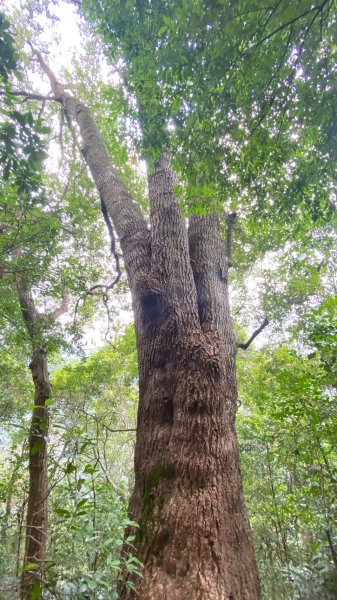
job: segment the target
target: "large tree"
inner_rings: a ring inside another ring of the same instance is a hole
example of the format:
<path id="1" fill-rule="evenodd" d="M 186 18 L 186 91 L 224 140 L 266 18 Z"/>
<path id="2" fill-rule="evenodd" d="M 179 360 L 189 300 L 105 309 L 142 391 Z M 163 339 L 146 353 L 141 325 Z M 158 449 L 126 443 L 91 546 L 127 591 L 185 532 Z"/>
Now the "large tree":
<path id="1" fill-rule="evenodd" d="M 234 426 L 237 398 L 235 371 L 236 343 L 229 310 L 227 281 L 228 261 L 220 235 L 219 217 L 215 214 L 191 218 L 188 230 L 174 193 L 176 181 L 166 149 L 162 149 L 161 155 L 148 179 L 150 204 L 150 228 L 117 174 L 88 107 L 66 91 L 38 52 L 34 53 L 50 80 L 54 96 L 79 126 L 82 139 L 82 151 L 119 238 L 132 295 L 139 363 L 139 385 L 140 391 L 135 458 L 135 485 L 130 504 L 130 517 L 141 525 L 135 541 L 139 558 L 144 564 L 144 577 L 137 582 L 137 592 L 144 598 L 184 598 L 189 595 L 196 598 L 257 598 L 259 586 L 250 530 L 243 501 L 238 448 Z M 129 586 L 124 585 L 120 592 L 121 599 L 134 595 Z"/>
<path id="2" fill-rule="evenodd" d="M 240 600 L 259 598 L 259 586 L 249 525 L 244 507 L 235 424 L 237 401 L 235 359 L 237 348 L 228 301 L 228 269 L 231 263 L 231 237 L 237 208 L 244 218 L 241 252 L 243 259 L 247 241 L 260 252 L 282 247 L 290 236 L 296 237 L 300 220 L 303 232 L 330 213 L 335 132 L 331 126 L 333 77 L 326 48 L 331 42 L 331 3 L 325 1 L 314 7 L 305 1 L 292 13 L 282 1 L 270 7 L 216 2 L 210 8 L 201 2 L 165 3 L 99 3 L 92 13 L 116 58 L 122 59 L 126 75 L 125 87 L 137 105 L 143 152 L 148 162 L 149 222 L 145 219 L 113 165 L 88 105 L 66 90 L 37 50 L 33 53 L 50 81 L 54 100 L 60 102 L 68 118 L 76 123 L 80 131 L 83 155 L 102 198 L 102 206 L 118 237 L 132 295 L 138 353 L 140 391 L 135 458 L 135 484 L 129 507 L 130 517 L 141 525 L 134 541 L 145 575 L 135 580 L 136 591 L 125 581 L 120 588 L 120 598 L 162 598 L 181 600 L 185 598 Z M 177 166 L 184 175 L 184 197 L 198 211 L 190 213 L 188 225 L 176 192 L 178 180 L 169 160 L 172 148 L 176 150 Z M 316 85 L 320 61 L 324 65 L 326 76 L 323 90 Z M 222 209 L 227 211 L 227 245 L 222 238 Z M 307 105 L 318 107 L 324 101 L 328 109 L 318 118 Z M 302 115 L 296 114 L 299 96 L 305 101 Z M 316 154 L 314 175 L 307 169 Z M 224 29 L 229 43 L 224 44 Z"/>

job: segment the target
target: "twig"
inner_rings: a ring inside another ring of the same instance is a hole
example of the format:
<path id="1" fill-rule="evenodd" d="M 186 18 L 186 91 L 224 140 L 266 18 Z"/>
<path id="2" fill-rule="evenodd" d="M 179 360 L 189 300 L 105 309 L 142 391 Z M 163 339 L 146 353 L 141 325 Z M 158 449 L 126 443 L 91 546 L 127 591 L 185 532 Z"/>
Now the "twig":
<path id="1" fill-rule="evenodd" d="M 281 31 L 286 28 L 305 17 L 310 13 L 315 12 L 316 16 L 322 12 L 324 8 L 328 1 L 329 0 L 324 0 L 320 5 L 311 7 L 302 13 L 291 19 L 285 23 L 283 23 L 273 31 L 265 36 L 254 44 L 254 47 L 258 46 L 262 44 Z"/>
<path id="2" fill-rule="evenodd" d="M 117 275 L 111 284 L 96 284 L 87 290 L 83 296 L 76 301 L 75 310 L 74 322 L 76 322 L 77 311 L 81 300 L 85 303 L 86 298 L 88 295 L 93 296 L 96 290 L 103 290 L 102 297 L 104 305 L 107 311 L 108 319 L 108 329 L 105 335 L 105 340 L 109 332 L 110 314 L 108 303 L 108 292 L 116 286 L 122 275 L 120 263 L 120 256 L 116 249 L 116 245 L 114 233 L 105 203 L 101 196 L 101 208 L 104 219 L 107 226 L 110 238 L 110 250 L 112 255 L 114 256 Z"/>

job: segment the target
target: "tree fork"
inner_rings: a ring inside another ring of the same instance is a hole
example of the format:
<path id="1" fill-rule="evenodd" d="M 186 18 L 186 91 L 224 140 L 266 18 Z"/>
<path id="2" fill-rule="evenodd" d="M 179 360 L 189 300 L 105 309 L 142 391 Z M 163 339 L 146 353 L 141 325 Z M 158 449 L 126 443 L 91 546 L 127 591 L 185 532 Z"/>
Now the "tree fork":
<path id="1" fill-rule="evenodd" d="M 227 294 L 227 264 L 220 246 L 219 224 L 216 217 L 200 220 L 192 218 L 189 234 L 173 193 L 174 178 L 165 150 L 149 181 L 151 231 L 147 225 L 115 171 L 88 108 L 64 90 L 38 53 L 36 53 L 43 69 L 50 79 L 53 92 L 79 125 L 83 142 L 83 154 L 108 211 L 121 244 L 133 300 L 138 351 L 140 392 L 135 455 L 135 484 L 129 507 L 129 516 L 140 524 L 135 543 L 139 558 L 144 564 L 144 578 L 132 578 L 137 591 L 127 586 L 129 574 L 119 590 L 119 599 L 162 600 L 257 600 L 259 596 L 259 585 L 250 530 L 243 501 L 238 449 L 234 425 L 237 400 L 235 369 L 236 345 L 232 329 Z"/>
<path id="2" fill-rule="evenodd" d="M 227 264 L 217 215 L 190 218 L 189 250 L 186 245 L 187 231 L 171 189 L 173 182 L 165 159 L 150 177 L 149 185 L 151 205 L 152 275 L 147 278 L 148 292 L 155 294 L 154 309 L 145 331 L 139 359 L 144 366 L 140 374 L 140 396 L 135 464 L 136 478 L 134 491 L 130 503 L 130 517 L 139 522 L 140 528 L 136 534 L 136 544 L 140 559 L 145 565 L 144 578 L 136 583 L 139 597 L 148 600 L 159 598 L 170 600 L 182 600 L 189 597 L 199 600 L 256 600 L 259 596 L 259 586 L 250 530 L 243 503 L 239 456 L 234 426 L 237 401 L 235 370 L 236 343 L 230 317 L 227 288 Z M 125 583 L 119 590 L 120 600 L 135 598 Z M 191 270 L 194 276 L 194 285 L 190 280 Z M 199 310 L 195 318 L 196 304 Z"/>

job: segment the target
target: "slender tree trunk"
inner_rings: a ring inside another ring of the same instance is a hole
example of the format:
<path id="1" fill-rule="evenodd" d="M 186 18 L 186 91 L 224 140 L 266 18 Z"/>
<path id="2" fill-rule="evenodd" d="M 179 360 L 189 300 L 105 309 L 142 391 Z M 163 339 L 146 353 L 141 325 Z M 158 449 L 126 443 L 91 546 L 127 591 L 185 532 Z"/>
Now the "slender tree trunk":
<path id="1" fill-rule="evenodd" d="M 34 349 L 31 367 L 35 390 L 35 395 L 29 440 L 29 486 L 26 525 L 26 541 L 24 563 L 24 568 L 21 581 L 21 595 L 23 599 L 30 598 L 33 590 L 39 590 L 42 586 L 44 576 L 46 552 L 48 507 L 48 459 L 47 446 L 48 424 L 48 408 L 44 405 L 51 395 L 51 389 L 48 372 L 47 354 L 44 349 L 38 347 Z"/>
<path id="2" fill-rule="evenodd" d="M 78 125 L 82 136 L 84 156 L 119 237 L 132 294 L 138 350 L 140 391 L 135 459 L 135 485 L 129 508 L 130 517 L 140 524 L 135 543 L 136 551 L 144 566 L 143 578 L 130 578 L 136 587 L 136 592 L 128 586 L 128 576 L 119 591 L 119 599 L 159 600 L 258 600 L 259 586 L 250 529 L 243 501 L 238 448 L 234 426 L 237 401 L 235 367 L 236 343 L 231 322 L 227 290 L 227 262 L 220 238 L 219 221 L 216 215 L 191 219 L 189 233 L 172 190 L 175 180 L 165 153 L 149 179 L 150 211 L 150 230 L 114 170 L 89 111 L 84 105 L 67 93 L 44 62 L 40 54 L 36 53 L 41 65 L 51 82 L 54 93 Z"/>
<path id="3" fill-rule="evenodd" d="M 51 397 L 51 387 L 49 379 L 47 354 L 45 350 L 36 343 L 40 337 L 38 315 L 31 290 L 24 277 L 16 276 L 16 282 L 21 310 L 33 348 L 32 360 L 30 366 L 35 390 L 34 401 L 29 438 L 29 484 L 26 521 L 26 538 L 20 594 L 22 599 L 39 598 L 42 590 L 45 567 L 48 522 L 48 459 L 47 440 L 49 424 L 48 409 L 45 401 Z"/>
<path id="4" fill-rule="evenodd" d="M 16 477 L 16 468 L 14 467 L 13 471 L 10 478 L 9 487 L 6 502 L 5 512 L 2 523 L 1 530 L 0 540 L 2 548 L 4 549 L 7 543 L 7 539 L 9 520 L 11 512 L 12 506 L 12 501 L 13 487 L 15 483 Z"/>
<path id="5" fill-rule="evenodd" d="M 17 516 L 18 534 L 17 538 L 16 561 L 16 567 L 15 571 L 17 579 L 19 579 L 20 568 L 21 554 L 22 531 L 25 514 L 25 509 L 27 500 L 24 496 L 21 506 L 20 510 L 18 512 Z M 18 588 L 18 595 L 20 592 Z M 18 586 L 19 589 L 19 583 Z"/>

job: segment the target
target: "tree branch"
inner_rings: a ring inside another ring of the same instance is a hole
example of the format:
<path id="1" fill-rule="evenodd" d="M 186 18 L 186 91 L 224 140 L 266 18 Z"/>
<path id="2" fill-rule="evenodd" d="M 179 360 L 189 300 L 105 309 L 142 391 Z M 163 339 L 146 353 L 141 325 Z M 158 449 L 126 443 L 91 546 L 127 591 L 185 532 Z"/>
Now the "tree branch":
<path id="1" fill-rule="evenodd" d="M 238 213 L 234 212 L 226 215 L 227 228 L 226 239 L 226 252 L 228 267 L 231 267 L 233 263 L 232 262 L 232 251 L 233 233 L 234 225 L 237 219 L 237 214 Z"/>
<path id="2" fill-rule="evenodd" d="M 308 9 L 302 13 L 282 24 L 273 31 L 265 36 L 254 44 L 254 47 L 258 46 L 262 44 L 281 31 L 286 28 L 310 14 L 314 12 L 318 15 L 323 11 L 325 5 L 327 4 L 328 0 L 324 0 L 321 4 L 317 6 L 312 6 Z"/>
<path id="3" fill-rule="evenodd" d="M 226 352 L 229 356 L 236 348 L 236 342 L 232 326 L 228 301 L 228 260 L 220 230 L 220 221 L 218 213 L 211 213 L 205 216 L 193 215 L 189 218 L 189 249 L 192 268 L 197 292 L 199 317 L 201 325 L 204 331 L 212 330 L 217 332 L 218 339 L 226 346 Z"/>
<path id="4" fill-rule="evenodd" d="M 269 323 L 269 319 L 265 318 L 262 324 L 257 328 L 249 339 L 246 343 L 239 343 L 238 342 L 237 347 L 244 350 L 247 350 L 254 340 L 263 330 Z"/>
<path id="5" fill-rule="evenodd" d="M 60 99 L 53 96 L 48 95 L 46 96 L 40 94 L 28 92 L 17 90 L 10 92 L 10 95 L 16 97 L 23 97 L 28 100 L 29 99 L 33 100 L 44 101 L 48 100 L 60 102 Z M 4 96 L 6 92 L 0 91 L 0 96 Z"/>
<path id="6" fill-rule="evenodd" d="M 170 157 L 167 148 L 163 146 L 161 150 L 160 159 L 154 163 L 154 172 L 148 176 L 148 185 L 150 201 L 151 247 L 152 255 L 151 274 L 145 283 L 147 289 L 146 294 L 157 294 L 157 300 L 165 297 L 165 303 L 176 317 L 183 320 L 185 325 L 188 321 L 197 324 L 199 320 L 197 308 L 197 296 L 190 259 L 188 244 L 188 234 L 185 221 L 181 214 L 179 203 L 174 193 L 174 187 L 177 183 L 177 177 L 171 166 Z M 177 269 L 177 257 L 179 257 L 179 269 Z M 180 282 L 177 288 L 178 277 Z"/>
<path id="7" fill-rule="evenodd" d="M 65 90 L 66 86 L 60 83 L 53 72 L 45 62 L 40 52 L 32 48 L 34 55 L 37 59 L 43 71 L 49 78 L 54 96 L 61 102 L 67 115 L 71 116 L 79 127 L 83 145 L 82 154 L 89 168 L 121 244 L 123 254 L 130 285 L 132 287 L 142 273 L 147 272 L 150 267 L 150 256 L 149 235 L 146 223 L 138 207 L 133 201 L 128 191 L 115 170 L 89 108 L 77 98 Z"/>
<path id="8" fill-rule="evenodd" d="M 63 314 L 67 312 L 69 305 L 69 296 L 68 292 L 64 292 L 60 305 L 51 313 L 51 318 L 55 321 Z"/>
<path id="9" fill-rule="evenodd" d="M 20 307 L 22 314 L 30 339 L 33 344 L 35 343 L 35 338 L 36 334 L 35 325 L 38 314 L 33 297 L 32 292 L 24 276 L 22 275 L 16 275 L 15 280 L 19 301 Z"/>
<path id="10" fill-rule="evenodd" d="M 85 303 L 86 297 L 89 295 L 93 296 L 95 290 L 103 290 L 103 302 L 106 308 L 108 317 L 108 329 L 105 336 L 106 338 L 109 332 L 110 317 L 110 313 L 108 305 L 108 292 L 116 286 L 122 275 L 120 263 L 120 256 L 116 250 L 116 243 L 112 223 L 111 223 L 105 203 L 101 195 L 101 208 L 104 219 L 107 226 L 110 238 L 110 246 L 111 254 L 114 256 L 116 268 L 116 276 L 111 284 L 97 284 L 88 289 L 82 297 L 78 298 L 75 307 L 75 311 L 74 322 L 76 322 L 78 308 L 81 300 Z"/>
<path id="11" fill-rule="evenodd" d="M 326 534 L 328 541 L 329 546 L 331 554 L 335 566 L 337 569 L 337 555 L 336 550 L 334 546 L 332 537 L 330 529 L 326 529 Z"/>

